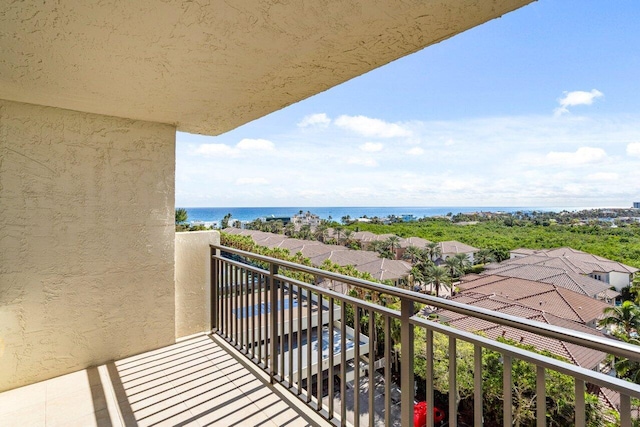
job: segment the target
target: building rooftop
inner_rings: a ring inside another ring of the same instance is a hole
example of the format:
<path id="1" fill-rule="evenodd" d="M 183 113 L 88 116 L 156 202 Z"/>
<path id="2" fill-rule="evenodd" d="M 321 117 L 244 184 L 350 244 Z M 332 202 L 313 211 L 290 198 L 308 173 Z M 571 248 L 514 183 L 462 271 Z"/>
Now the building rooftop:
<path id="1" fill-rule="evenodd" d="M 439 243 L 441 250 L 441 254 L 471 253 L 477 252 L 479 249 L 463 243 L 456 241 L 445 241 Z"/>
<path id="2" fill-rule="evenodd" d="M 481 332 L 489 338 L 494 339 L 501 337 L 532 346 L 541 350 L 547 350 L 554 354 L 567 359 L 573 363 L 588 369 L 595 369 L 606 357 L 605 353 L 523 331 L 508 327 L 498 325 L 488 321 L 451 312 L 447 310 L 439 310 L 438 315 L 451 326 L 471 332 Z M 453 301 L 462 302 L 473 306 L 480 307 L 515 316 L 529 319 L 589 334 L 602 336 L 602 334 L 594 329 L 574 321 L 561 318 L 542 310 L 530 307 L 515 301 L 511 301 L 501 296 L 486 295 L 474 292 L 466 292 L 452 298 Z"/>
<path id="3" fill-rule="evenodd" d="M 501 264 L 490 264 L 482 274 L 485 275 L 497 275 L 507 277 L 515 277 L 534 281 L 538 281 L 551 284 L 571 290 L 594 298 L 605 290 L 609 289 L 610 285 L 604 282 L 572 272 L 568 272 L 563 268 L 535 265 Z"/>
<path id="4" fill-rule="evenodd" d="M 594 299 L 589 296 L 547 283 L 511 277 L 487 275 L 474 280 L 465 280 L 458 285 L 463 296 L 467 290 L 476 294 L 493 295 L 501 297 L 511 301 L 516 301 L 522 305 L 544 311 L 559 317 L 581 323 L 589 323 L 601 317 L 605 308 L 610 307 L 607 303 Z"/>
<path id="5" fill-rule="evenodd" d="M 525 264 L 546 265 L 562 267 L 579 274 L 587 275 L 596 272 L 601 272 L 606 273 L 610 272 L 633 273 L 639 271 L 637 268 L 568 247 L 562 247 L 562 248 L 539 250 L 526 249 L 522 248 L 512 251 L 512 253 L 525 256 L 509 259 L 500 264 Z"/>

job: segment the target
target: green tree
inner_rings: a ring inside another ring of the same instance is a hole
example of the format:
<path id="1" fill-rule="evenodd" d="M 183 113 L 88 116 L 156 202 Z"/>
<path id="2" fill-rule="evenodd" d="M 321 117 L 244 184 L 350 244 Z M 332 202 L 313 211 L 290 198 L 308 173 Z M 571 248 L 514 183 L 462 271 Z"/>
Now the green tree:
<path id="1" fill-rule="evenodd" d="M 221 222 L 221 229 L 223 229 L 223 230 L 229 227 L 229 222 L 232 216 L 232 214 L 231 213 L 227 213 L 223 218 Z"/>
<path id="2" fill-rule="evenodd" d="M 431 242 L 425 246 L 425 252 L 431 261 L 435 261 L 436 259 L 442 255 L 441 248 L 439 244 L 435 242 Z"/>
<path id="3" fill-rule="evenodd" d="M 176 208 L 175 211 L 175 224 L 177 225 L 181 225 L 187 222 L 188 218 L 188 214 L 186 209 L 182 208 Z"/>
<path id="4" fill-rule="evenodd" d="M 599 326 L 612 326 L 616 329 L 622 329 L 627 337 L 633 332 L 637 332 L 640 327 L 640 308 L 631 301 L 625 301 L 619 306 L 605 308 L 604 311 L 605 317 L 598 321 Z"/>
<path id="5" fill-rule="evenodd" d="M 444 266 L 448 272 L 449 276 L 453 278 L 457 278 L 464 274 L 464 271 L 460 264 L 459 260 L 454 257 L 448 257 L 444 262 Z"/>
<path id="6" fill-rule="evenodd" d="M 393 259 L 395 259 L 396 249 L 400 247 L 400 238 L 397 236 L 391 236 L 386 239 L 385 243 L 387 246 L 389 252 L 393 255 Z"/>
<path id="7" fill-rule="evenodd" d="M 340 225 L 338 225 L 333 228 L 333 234 L 336 240 L 338 245 L 341 244 L 342 236 L 344 229 L 344 227 Z"/>
<path id="8" fill-rule="evenodd" d="M 345 239 L 344 241 L 344 245 L 347 246 L 353 245 L 351 244 L 354 243 L 353 238 L 353 233 L 355 233 L 351 230 L 347 229 L 344 232 Z"/>
<path id="9" fill-rule="evenodd" d="M 495 261 L 495 257 L 490 249 L 482 249 L 476 253 L 474 257 L 474 261 L 478 264 L 485 264 L 490 263 Z"/>
<path id="10" fill-rule="evenodd" d="M 419 258 L 421 254 L 421 249 L 415 246 L 408 246 L 405 250 L 403 254 L 403 258 L 409 260 L 414 265 Z"/>
<path id="11" fill-rule="evenodd" d="M 436 296 L 439 296 L 441 285 L 449 285 L 451 282 L 451 278 L 448 272 L 444 267 L 434 265 L 430 265 L 423 274 L 425 282 L 430 283 L 435 288 Z"/>
<path id="12" fill-rule="evenodd" d="M 295 226 L 292 222 L 288 222 L 284 228 L 284 234 L 289 237 L 292 237 L 295 233 Z"/>
<path id="13" fill-rule="evenodd" d="M 300 229 L 296 235 L 297 238 L 305 240 L 311 240 L 313 236 L 313 234 L 311 230 L 310 225 L 306 224 L 302 225 Z"/>

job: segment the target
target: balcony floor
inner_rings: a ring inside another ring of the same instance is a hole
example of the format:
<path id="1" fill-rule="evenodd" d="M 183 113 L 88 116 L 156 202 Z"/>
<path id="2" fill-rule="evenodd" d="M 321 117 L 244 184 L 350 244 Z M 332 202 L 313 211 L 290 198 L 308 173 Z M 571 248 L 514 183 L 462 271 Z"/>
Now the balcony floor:
<path id="1" fill-rule="evenodd" d="M 215 336 L 198 335 L 173 345 L 97 367 L 84 370 L 9 391 L 0 394 L 0 426 L 218 426 L 289 426 L 330 425 L 279 385 L 270 386 L 268 376 L 230 348 L 226 342 Z"/>

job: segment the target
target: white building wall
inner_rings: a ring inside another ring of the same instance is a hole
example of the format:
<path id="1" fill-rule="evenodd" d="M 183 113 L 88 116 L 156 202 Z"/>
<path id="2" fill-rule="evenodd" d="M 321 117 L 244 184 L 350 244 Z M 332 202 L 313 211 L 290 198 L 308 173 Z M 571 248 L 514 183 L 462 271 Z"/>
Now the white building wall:
<path id="1" fill-rule="evenodd" d="M 0 391 L 60 375 L 169 344 L 175 341 L 174 245 L 174 200 L 175 128 L 169 125 L 123 119 L 0 100 Z"/>
<path id="2" fill-rule="evenodd" d="M 609 284 L 615 287 L 617 291 L 620 291 L 621 289 L 630 285 L 630 276 L 628 273 L 616 272 L 609 272 Z"/>

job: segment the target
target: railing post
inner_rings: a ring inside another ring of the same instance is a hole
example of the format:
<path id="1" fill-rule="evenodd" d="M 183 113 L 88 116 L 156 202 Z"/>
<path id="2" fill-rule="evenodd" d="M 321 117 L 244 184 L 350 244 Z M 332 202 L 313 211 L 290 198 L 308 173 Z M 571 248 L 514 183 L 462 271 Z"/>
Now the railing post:
<path id="1" fill-rule="evenodd" d="M 274 263 L 270 263 L 269 270 L 270 271 L 267 284 L 268 283 L 270 295 L 270 306 L 269 304 L 270 312 L 270 361 L 271 366 L 270 375 L 270 382 L 272 385 L 275 381 L 275 376 L 278 371 L 278 359 L 277 351 L 278 347 L 277 342 L 278 337 L 277 335 L 278 327 L 277 329 L 278 317 L 277 318 L 278 310 L 278 289 L 275 277 L 278 273 L 278 265 Z"/>
<path id="2" fill-rule="evenodd" d="M 210 324 L 212 332 L 217 332 L 219 327 L 218 320 L 218 290 L 219 286 L 218 281 L 219 277 L 218 266 L 218 261 L 214 257 L 220 255 L 220 250 L 210 246 L 210 287 Z"/>
<path id="3" fill-rule="evenodd" d="M 414 370 L 413 366 L 414 356 L 414 327 L 409 320 L 414 315 L 414 304 L 412 300 L 406 298 L 402 298 L 401 303 L 401 425 L 409 427 L 413 426 L 414 422 Z"/>

